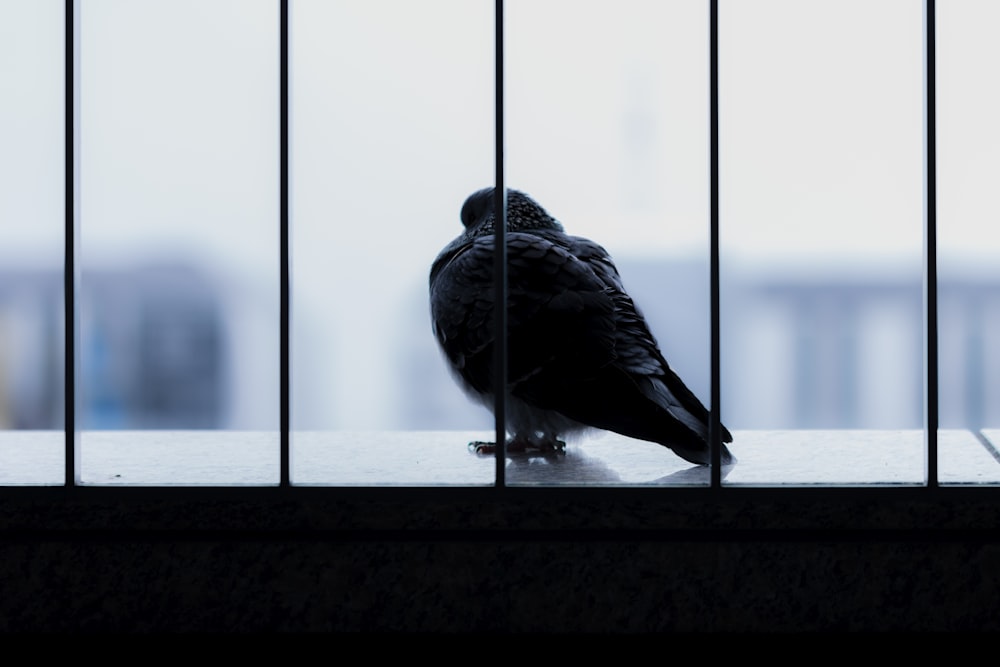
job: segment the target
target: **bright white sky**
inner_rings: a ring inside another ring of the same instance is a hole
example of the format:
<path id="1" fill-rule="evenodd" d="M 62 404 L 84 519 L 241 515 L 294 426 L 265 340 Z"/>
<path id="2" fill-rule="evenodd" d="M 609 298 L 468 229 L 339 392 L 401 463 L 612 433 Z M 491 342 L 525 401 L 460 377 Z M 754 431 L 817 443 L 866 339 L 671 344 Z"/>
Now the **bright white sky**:
<path id="1" fill-rule="evenodd" d="M 922 220 L 922 3 L 915 0 L 802 2 L 793 0 L 722 1 L 721 13 L 723 244 L 741 254 L 763 257 L 797 254 L 919 252 Z M 118 252 L 160 239 L 205 241 L 222 255 L 231 256 L 232 219 L 246 221 L 244 208 L 260 212 L 270 228 L 275 206 L 276 3 L 272 0 L 86 0 L 81 12 L 81 75 L 82 209 L 88 253 Z M 508 182 L 534 194 L 572 228 L 625 251 L 703 250 L 707 194 L 707 2 L 702 0 L 599 2 L 592 0 L 508 1 Z M 296 214 L 333 207 L 311 200 L 312 183 L 334 177 L 362 201 L 413 182 L 440 206 L 432 220 L 395 231 L 420 240 L 433 228 L 452 233 L 463 195 L 492 179 L 492 2 L 460 0 L 336 2 L 295 0 L 293 9 Z M 3 236 L 5 248 L 47 247 L 60 235 L 62 0 L 0 0 L 0 118 Z M 939 166 L 943 248 L 979 252 L 1000 163 L 994 156 L 1000 139 L 996 33 L 1000 4 L 986 0 L 950 0 L 939 11 Z M 269 233 L 245 233 L 246 252 L 262 259 L 271 255 Z M 381 208 L 380 225 L 399 216 Z"/>
<path id="2" fill-rule="evenodd" d="M 392 314 L 406 306 L 425 316 L 426 273 L 434 256 L 460 229 L 458 213 L 465 196 L 493 180 L 493 3 L 481 0 L 292 1 L 293 262 L 296 316 L 313 323 L 313 338 L 358 350 L 371 331 L 393 328 Z M 721 238 L 726 253 L 750 262 L 921 261 L 923 223 L 923 3 L 917 0 L 721 0 Z M 80 206 L 84 263 L 94 264 L 182 252 L 202 256 L 224 274 L 263 285 L 276 284 L 278 192 L 277 2 L 273 0 L 84 0 L 80 5 Z M 616 255 L 705 255 L 708 241 L 707 0 L 507 0 L 507 181 L 537 197 L 572 232 L 596 238 Z M 62 237 L 62 0 L 0 0 L 0 262 L 36 260 L 59 266 Z M 1000 4 L 991 0 L 951 0 L 939 4 L 939 245 L 942 260 L 995 262 L 1000 253 L 996 191 L 1000 178 Z M 362 396 L 381 388 L 340 387 L 344 423 L 363 413 Z M 319 377 L 343 374 L 345 367 L 312 358 Z M 374 363 L 367 352 L 348 360 L 350 377 Z M 326 320 L 333 308 L 359 326 L 335 327 Z"/>

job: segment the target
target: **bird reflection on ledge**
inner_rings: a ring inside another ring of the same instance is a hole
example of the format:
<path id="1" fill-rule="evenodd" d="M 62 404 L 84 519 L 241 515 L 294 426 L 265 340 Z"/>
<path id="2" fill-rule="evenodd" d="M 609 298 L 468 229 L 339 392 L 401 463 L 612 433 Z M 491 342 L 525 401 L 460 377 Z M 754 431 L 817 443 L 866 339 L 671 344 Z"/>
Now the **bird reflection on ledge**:
<path id="1" fill-rule="evenodd" d="M 508 485 L 639 485 L 704 486 L 710 485 L 710 467 L 697 465 L 688 467 L 660 476 L 642 480 L 624 479 L 601 458 L 586 454 L 582 448 L 570 446 L 560 450 L 507 452 L 506 479 Z M 724 479 L 734 465 L 723 466 L 722 475 Z"/>

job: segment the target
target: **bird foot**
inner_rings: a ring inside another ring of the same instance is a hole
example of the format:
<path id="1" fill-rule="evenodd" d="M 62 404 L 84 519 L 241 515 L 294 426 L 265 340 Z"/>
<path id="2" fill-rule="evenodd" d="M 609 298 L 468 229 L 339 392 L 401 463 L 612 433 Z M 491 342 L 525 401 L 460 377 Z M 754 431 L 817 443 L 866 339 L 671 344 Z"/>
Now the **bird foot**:
<path id="1" fill-rule="evenodd" d="M 507 450 L 511 452 L 530 452 L 553 453 L 564 453 L 566 445 L 564 441 L 556 439 L 542 439 L 538 440 L 534 439 L 516 437 L 508 441 L 507 446 Z"/>
<path id="2" fill-rule="evenodd" d="M 560 440 L 546 440 L 536 441 L 525 438 L 514 438 L 507 441 L 506 448 L 507 453 L 565 453 L 566 442 Z M 470 450 L 477 454 L 488 455 L 495 453 L 496 449 L 496 442 L 474 441 L 468 444 Z"/>

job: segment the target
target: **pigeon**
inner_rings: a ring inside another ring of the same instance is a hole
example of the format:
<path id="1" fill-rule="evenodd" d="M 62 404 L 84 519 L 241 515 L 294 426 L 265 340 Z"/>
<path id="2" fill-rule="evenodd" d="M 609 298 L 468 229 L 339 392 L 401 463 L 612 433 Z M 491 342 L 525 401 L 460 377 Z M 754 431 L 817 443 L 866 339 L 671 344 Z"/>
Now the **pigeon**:
<path id="1" fill-rule="evenodd" d="M 566 234 L 563 225 L 526 193 L 508 188 L 506 232 L 507 254 L 507 345 L 508 349 L 507 450 L 511 452 L 564 450 L 565 439 L 595 428 L 666 446 L 687 462 L 710 466 L 709 412 L 667 363 L 641 311 L 626 292 L 617 268 L 605 248 L 588 239 Z M 428 277 L 432 330 L 454 376 L 466 393 L 492 411 L 494 407 L 494 304 L 495 190 L 487 187 L 470 195 L 460 210 L 464 232 L 447 245 L 434 260 Z M 722 444 L 721 464 L 732 465 L 736 457 Z M 722 442 L 732 443 L 732 434 L 722 425 Z M 478 443 L 480 452 L 494 443 Z"/>

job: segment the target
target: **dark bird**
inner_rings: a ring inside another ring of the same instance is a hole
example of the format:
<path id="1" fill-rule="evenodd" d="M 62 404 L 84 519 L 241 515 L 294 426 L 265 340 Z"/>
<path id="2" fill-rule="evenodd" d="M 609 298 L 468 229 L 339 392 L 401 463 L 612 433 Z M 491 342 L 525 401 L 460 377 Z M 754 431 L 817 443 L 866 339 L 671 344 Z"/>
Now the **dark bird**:
<path id="1" fill-rule="evenodd" d="M 562 449 L 565 437 L 593 427 L 664 445 L 687 461 L 702 465 L 710 465 L 708 410 L 670 368 L 639 309 L 625 291 L 619 273 L 606 249 L 588 239 L 565 234 L 563 225 L 526 194 L 510 188 L 507 203 L 507 316 L 508 374 L 507 425 L 510 451 Z M 430 271 L 430 302 L 433 331 L 456 377 L 467 393 L 492 411 L 494 398 L 494 188 L 487 188 L 470 195 L 460 211 L 465 231 L 442 250 Z M 724 444 L 720 455 L 723 466 L 736 461 Z M 722 441 L 732 442 L 732 435 L 722 426 Z"/>

